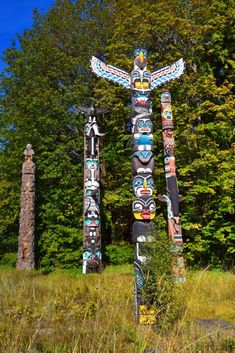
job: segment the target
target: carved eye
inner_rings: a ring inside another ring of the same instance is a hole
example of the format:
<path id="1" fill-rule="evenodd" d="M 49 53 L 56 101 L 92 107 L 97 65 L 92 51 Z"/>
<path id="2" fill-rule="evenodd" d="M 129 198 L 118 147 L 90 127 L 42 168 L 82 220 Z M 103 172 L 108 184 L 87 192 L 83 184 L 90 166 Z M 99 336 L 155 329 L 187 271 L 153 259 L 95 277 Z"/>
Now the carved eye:
<path id="1" fill-rule="evenodd" d="M 145 89 L 148 89 L 149 87 L 149 82 L 143 82 L 142 86 L 144 90 Z"/>
<path id="2" fill-rule="evenodd" d="M 146 122 L 146 127 L 150 128 L 151 130 L 152 123 L 149 121 Z"/>
<path id="3" fill-rule="evenodd" d="M 141 82 L 135 81 L 134 86 L 136 87 L 134 88 L 140 89 L 141 87 Z"/>
<path id="4" fill-rule="evenodd" d="M 134 186 L 135 188 L 139 187 L 143 185 L 143 181 L 141 177 L 140 179 L 139 177 L 135 179 L 134 182 Z"/>
<path id="5" fill-rule="evenodd" d="M 138 128 L 142 128 L 144 126 L 144 122 L 141 120 L 139 120 L 137 124 Z"/>
<path id="6" fill-rule="evenodd" d="M 155 204 L 152 202 L 149 206 L 149 210 L 151 211 L 155 211 L 156 207 L 155 209 Z"/>
<path id="7" fill-rule="evenodd" d="M 143 208 L 142 204 L 141 204 L 137 202 L 135 203 L 134 204 L 134 210 L 140 210 L 140 212 Z"/>
<path id="8" fill-rule="evenodd" d="M 152 177 L 148 179 L 147 182 L 147 186 L 149 187 L 153 187 L 154 182 L 153 184 L 153 178 Z"/>

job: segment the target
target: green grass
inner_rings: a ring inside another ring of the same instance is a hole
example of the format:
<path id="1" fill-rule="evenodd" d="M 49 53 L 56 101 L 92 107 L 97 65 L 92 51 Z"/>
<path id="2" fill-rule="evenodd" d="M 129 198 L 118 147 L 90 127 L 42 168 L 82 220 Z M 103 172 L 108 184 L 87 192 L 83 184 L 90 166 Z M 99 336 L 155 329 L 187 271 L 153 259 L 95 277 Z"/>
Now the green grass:
<path id="1" fill-rule="evenodd" d="M 176 303 L 180 303 L 181 309 L 178 320 L 165 332 L 151 327 L 139 327 L 135 324 L 133 316 L 133 271 L 132 266 L 108 266 L 102 274 L 82 275 L 79 270 L 58 270 L 47 275 L 35 271 L 25 272 L 0 268 L 0 353 L 142 353 L 148 348 L 158 348 L 159 352 L 168 353 L 190 352 L 194 353 L 214 353 L 233 352 L 234 346 L 234 328 L 218 327 L 214 324 L 206 327 L 200 324 L 200 320 L 216 319 L 235 324 L 235 277 L 230 273 L 215 272 L 211 271 L 190 272 L 186 283 L 177 287 L 175 291 Z"/>

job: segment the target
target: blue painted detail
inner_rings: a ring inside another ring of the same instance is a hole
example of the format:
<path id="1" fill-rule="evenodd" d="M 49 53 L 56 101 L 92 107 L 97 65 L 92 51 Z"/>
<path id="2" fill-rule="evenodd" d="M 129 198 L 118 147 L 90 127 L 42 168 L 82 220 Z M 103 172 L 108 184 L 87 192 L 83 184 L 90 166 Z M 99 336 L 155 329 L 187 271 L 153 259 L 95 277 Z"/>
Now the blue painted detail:
<path id="1" fill-rule="evenodd" d="M 90 226 L 88 225 L 92 225 L 90 224 L 95 222 L 97 227 L 100 223 L 100 221 L 98 219 L 94 220 L 86 219 L 85 221 L 85 225 Z"/>
<path id="2" fill-rule="evenodd" d="M 137 119 L 137 127 L 138 129 L 145 128 L 151 129 L 152 128 L 152 124 L 151 120 Z"/>
<path id="3" fill-rule="evenodd" d="M 101 260 L 102 256 L 101 257 L 101 252 L 100 251 L 96 251 L 96 257 Z"/>
<path id="4" fill-rule="evenodd" d="M 130 89 L 131 88 L 130 79 L 130 75 L 128 74 L 124 71 L 114 67 L 110 65 L 107 65 L 98 59 L 94 57 L 92 57 L 91 64 L 91 66 L 94 72 L 100 77 L 110 80 L 123 86 Z"/>
<path id="5" fill-rule="evenodd" d="M 137 56 L 142 52 L 146 58 L 148 53 L 147 50 L 143 49 L 137 49 L 135 50 L 134 51 L 134 56 Z"/>
<path id="6" fill-rule="evenodd" d="M 126 125 L 127 131 L 130 132 L 132 131 L 132 125 L 129 121 Z"/>
<path id="7" fill-rule="evenodd" d="M 149 135 L 142 134 L 139 138 L 137 142 L 138 145 L 152 145 L 153 143 L 152 139 L 149 136 Z"/>
<path id="8" fill-rule="evenodd" d="M 83 260 L 87 260 L 92 257 L 92 252 L 90 251 L 85 251 L 83 254 Z"/>
<path id="9" fill-rule="evenodd" d="M 137 157 L 141 160 L 146 163 L 150 160 L 153 155 L 152 151 L 144 150 L 142 151 L 137 151 L 133 153 L 133 157 Z"/>
<path id="10" fill-rule="evenodd" d="M 145 284 L 144 278 L 141 272 L 139 271 L 141 270 L 135 269 L 134 274 L 135 274 L 136 282 L 138 287 L 144 287 L 144 283 Z"/>
<path id="11" fill-rule="evenodd" d="M 184 62 L 182 58 L 181 59 L 174 63 L 173 65 L 160 69 L 153 73 L 151 75 L 152 82 L 151 83 L 151 88 L 153 89 L 162 85 L 174 79 L 176 79 L 180 77 L 183 74 L 184 70 Z M 165 74 L 165 72 L 169 72 L 171 73 Z M 156 76 L 156 79 L 153 78 Z M 162 74 L 161 72 L 162 70 Z"/>

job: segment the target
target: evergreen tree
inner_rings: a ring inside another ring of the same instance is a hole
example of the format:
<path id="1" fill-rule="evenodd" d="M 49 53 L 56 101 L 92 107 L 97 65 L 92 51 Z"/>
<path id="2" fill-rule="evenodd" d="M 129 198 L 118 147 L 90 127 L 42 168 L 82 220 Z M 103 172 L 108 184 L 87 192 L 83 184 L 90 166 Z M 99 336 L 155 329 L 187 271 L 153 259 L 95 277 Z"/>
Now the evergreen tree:
<path id="1" fill-rule="evenodd" d="M 35 151 L 35 161 L 37 168 L 37 198 L 36 222 L 39 254 L 42 266 L 74 267 L 81 263 L 83 178 L 83 132 L 84 118 L 74 113 L 73 105 L 88 105 L 95 99 L 100 106 L 109 107 L 109 115 L 101 120 L 101 130 L 108 133 L 101 141 L 102 158 L 101 162 L 102 206 L 102 231 L 103 243 L 130 241 L 131 209 L 132 194 L 131 181 L 131 150 L 126 125 L 129 113 L 130 92 L 114 84 L 92 76 L 89 60 L 94 55 L 129 72 L 131 71 L 133 50 L 137 47 L 145 47 L 149 52 L 148 70 L 171 64 L 182 56 L 186 62 L 186 73 L 180 81 L 172 81 L 167 87 L 172 91 L 175 128 L 177 174 L 180 192 L 184 196 L 181 205 L 183 236 L 186 244 L 187 258 L 194 264 L 232 265 L 235 238 L 232 220 L 234 206 L 232 197 L 234 176 L 233 165 L 232 122 L 234 118 L 234 45 L 234 31 L 235 5 L 232 0 L 213 0 L 207 3 L 203 0 L 129 1 L 78 1 L 60 0 L 43 16 L 35 11 L 33 28 L 19 37 L 21 48 L 17 49 L 13 46 L 5 52 L 6 71 L 1 74 L 0 176 L 0 255 L 16 250 L 17 245 L 22 156 L 26 144 L 31 143 Z M 154 91 L 152 95 L 154 106 L 154 141 L 156 146 L 155 195 L 165 192 L 160 113 L 160 91 Z M 159 229 L 167 225 L 163 216 L 166 212 L 166 205 L 157 203 L 157 221 Z"/>

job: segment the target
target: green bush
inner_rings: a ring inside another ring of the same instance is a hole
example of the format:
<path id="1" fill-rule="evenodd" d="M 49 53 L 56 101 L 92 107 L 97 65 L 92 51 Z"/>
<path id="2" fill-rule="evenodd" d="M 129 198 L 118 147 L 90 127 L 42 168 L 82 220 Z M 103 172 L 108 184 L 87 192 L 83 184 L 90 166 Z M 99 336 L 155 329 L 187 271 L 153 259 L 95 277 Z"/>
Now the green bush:
<path id="1" fill-rule="evenodd" d="M 119 242 L 121 243 L 107 245 L 105 249 L 105 255 L 107 256 L 108 260 L 109 263 L 115 265 L 121 265 L 129 263 L 133 263 L 134 259 L 133 252 L 133 247 L 129 244 L 125 242 Z"/>
<path id="2" fill-rule="evenodd" d="M 173 262 L 172 253 L 172 244 L 168 236 L 164 233 L 159 232 L 153 235 L 154 240 L 150 243 L 146 243 L 146 247 L 147 261 L 144 263 L 143 268 L 145 275 L 145 285 L 143 289 L 143 297 L 145 298 L 145 302 L 156 307 L 158 327 L 163 330 L 169 329 L 177 320 L 181 316 L 184 309 L 183 305 L 176 299 L 177 297 L 176 293 L 179 287 L 175 282 L 175 278 L 172 272 L 172 266 Z"/>
<path id="3" fill-rule="evenodd" d="M 10 253 L 5 253 L 2 257 L 0 261 L 0 264 L 6 266 L 10 267 L 14 267 L 16 266 L 17 258 L 17 253 L 13 252 L 8 252 Z"/>
<path id="4" fill-rule="evenodd" d="M 83 251 L 82 246 L 82 231 L 78 231 L 76 228 L 61 226 L 63 225 L 57 225 L 50 228 L 41 235 L 40 245 L 41 247 L 41 258 L 40 265 L 42 269 L 49 272 L 55 268 L 68 269 L 81 267 L 82 263 L 82 255 Z"/>

